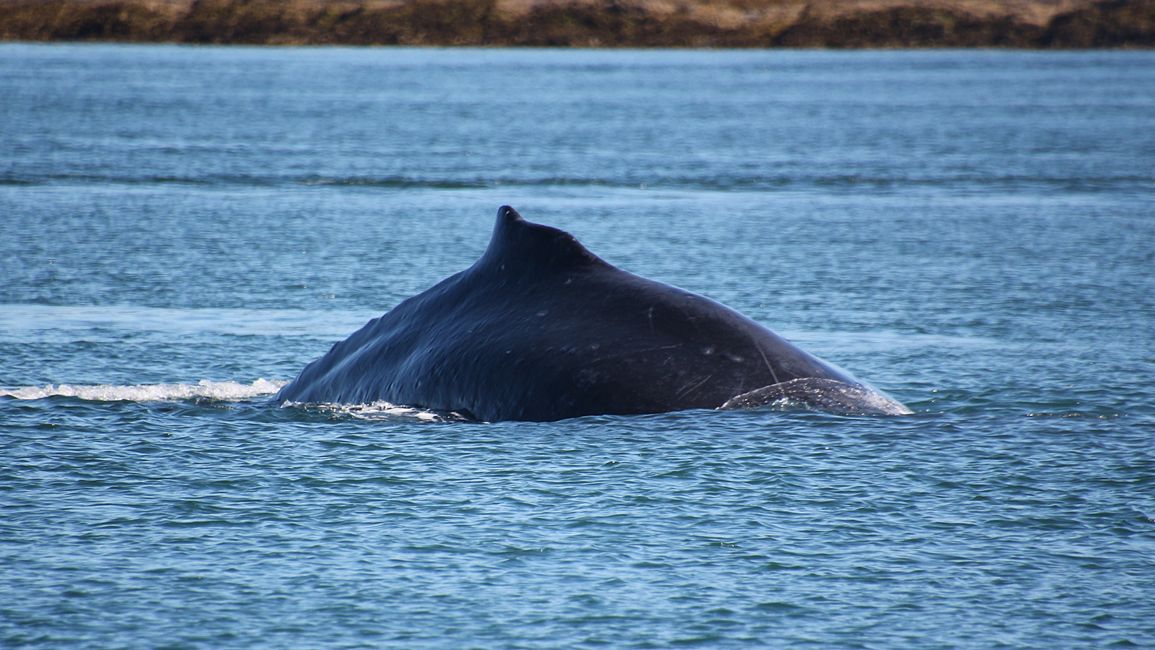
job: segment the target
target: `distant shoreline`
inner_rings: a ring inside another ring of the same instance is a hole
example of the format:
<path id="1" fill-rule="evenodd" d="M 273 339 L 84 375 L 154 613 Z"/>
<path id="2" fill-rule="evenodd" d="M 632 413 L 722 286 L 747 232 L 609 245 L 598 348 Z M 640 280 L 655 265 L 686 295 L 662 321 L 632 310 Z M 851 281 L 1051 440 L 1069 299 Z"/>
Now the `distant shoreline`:
<path id="1" fill-rule="evenodd" d="M 1013 48 L 1030 49 L 1155 48 L 1155 0 L 822 0 L 807 2 L 784 0 L 0 0 L 0 40 L 272 45 L 363 45 L 741 48 Z"/>

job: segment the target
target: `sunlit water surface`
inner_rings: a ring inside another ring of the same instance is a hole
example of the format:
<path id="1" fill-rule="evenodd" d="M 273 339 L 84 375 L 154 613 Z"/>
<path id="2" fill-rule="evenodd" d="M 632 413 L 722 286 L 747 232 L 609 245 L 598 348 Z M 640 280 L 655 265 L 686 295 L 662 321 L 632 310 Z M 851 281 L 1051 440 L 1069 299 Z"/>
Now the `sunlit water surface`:
<path id="1" fill-rule="evenodd" d="M 803 647 L 1150 647 L 1155 640 L 1155 53 L 741 52 L 332 49 L 0 45 L 0 647 Z M 401 405 L 277 408 L 266 400 L 306 363 L 374 316 L 472 262 L 485 247 L 497 207 L 507 202 L 532 219 L 567 229 L 611 263 L 721 300 L 901 399 L 915 416 L 865 419 L 769 410 L 585 418 L 547 424 L 451 422 Z"/>

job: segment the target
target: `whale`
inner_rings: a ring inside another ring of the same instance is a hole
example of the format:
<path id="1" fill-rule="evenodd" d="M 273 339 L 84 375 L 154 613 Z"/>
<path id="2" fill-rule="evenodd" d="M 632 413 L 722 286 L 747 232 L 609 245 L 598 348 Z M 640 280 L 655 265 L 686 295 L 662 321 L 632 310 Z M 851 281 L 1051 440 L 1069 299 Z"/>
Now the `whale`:
<path id="1" fill-rule="evenodd" d="M 834 365 L 808 353 L 753 320 L 709 298 L 631 273 L 602 260 L 564 230 L 526 220 L 510 206 L 501 206 L 485 253 L 468 268 L 405 300 L 367 324 L 308 365 L 273 397 L 281 405 L 390 403 L 478 421 L 554 421 L 593 415 L 629 416 L 695 409 L 746 409 L 770 406 L 854 415 L 897 415 L 911 413 L 904 405 Z"/>

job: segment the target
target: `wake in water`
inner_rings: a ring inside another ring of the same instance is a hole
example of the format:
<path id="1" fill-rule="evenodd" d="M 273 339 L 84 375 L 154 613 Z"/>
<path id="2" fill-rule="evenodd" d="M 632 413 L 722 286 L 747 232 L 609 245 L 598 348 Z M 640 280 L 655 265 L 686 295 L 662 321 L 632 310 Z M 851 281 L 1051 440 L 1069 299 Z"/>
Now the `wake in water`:
<path id="1" fill-rule="evenodd" d="M 274 394 L 287 382 L 266 380 L 262 378 L 248 384 L 232 381 L 214 381 L 202 380 L 194 384 L 85 385 L 62 384 L 8 389 L 0 389 L 0 398 L 11 398 L 19 400 L 35 400 L 53 397 L 67 397 L 95 401 L 126 401 L 139 402 L 183 400 L 200 398 L 218 401 L 241 401 Z"/>
<path id="2" fill-rule="evenodd" d="M 179 383 L 123 385 L 92 385 L 54 384 L 0 390 L 0 397 L 18 400 L 37 400 L 55 397 L 65 397 L 97 402 L 152 402 L 203 399 L 222 402 L 236 402 L 274 395 L 289 382 L 261 379 L 249 383 L 202 380 L 194 384 Z M 781 411 L 810 410 L 815 409 L 849 415 L 869 413 L 910 414 L 909 410 L 884 395 L 858 387 L 832 382 L 804 379 L 779 384 L 741 395 L 729 400 L 721 409 L 743 409 L 766 407 Z M 308 403 L 286 402 L 281 407 L 304 409 L 363 420 L 413 419 L 426 422 L 458 422 L 472 419 L 455 413 L 443 413 L 379 401 L 363 404 Z"/>
<path id="3" fill-rule="evenodd" d="M 179 383 L 122 385 L 90 385 L 56 384 L 6 389 L 0 389 L 0 399 L 37 400 L 55 397 L 65 397 L 98 402 L 154 402 L 204 399 L 222 402 L 239 402 L 276 394 L 288 382 L 267 380 L 262 378 L 249 383 L 202 380 L 194 384 Z M 440 414 L 416 408 L 400 406 L 384 402 L 351 405 L 337 404 L 303 404 L 288 402 L 283 407 L 301 408 L 365 420 L 413 419 L 430 422 L 456 421 L 464 419 L 450 414 Z"/>

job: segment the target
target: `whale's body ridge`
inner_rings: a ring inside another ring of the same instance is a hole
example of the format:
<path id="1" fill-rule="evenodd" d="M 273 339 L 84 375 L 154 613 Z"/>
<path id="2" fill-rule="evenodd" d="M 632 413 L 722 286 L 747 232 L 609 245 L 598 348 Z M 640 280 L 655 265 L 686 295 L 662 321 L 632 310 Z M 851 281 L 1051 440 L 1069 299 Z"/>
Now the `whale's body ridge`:
<path id="1" fill-rule="evenodd" d="M 525 221 L 513 208 L 501 207 L 488 248 L 474 264 L 376 318 L 309 365 L 276 395 L 281 402 L 362 404 L 380 401 L 458 414 L 485 421 L 514 420 L 548 421 L 593 414 L 639 414 L 698 408 L 747 407 L 778 401 L 850 413 L 904 413 L 905 407 L 731 309 L 702 296 L 634 275 L 602 260 L 565 231 Z"/>

